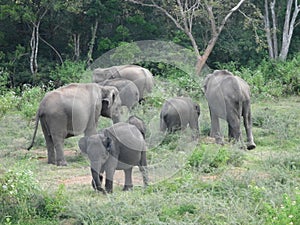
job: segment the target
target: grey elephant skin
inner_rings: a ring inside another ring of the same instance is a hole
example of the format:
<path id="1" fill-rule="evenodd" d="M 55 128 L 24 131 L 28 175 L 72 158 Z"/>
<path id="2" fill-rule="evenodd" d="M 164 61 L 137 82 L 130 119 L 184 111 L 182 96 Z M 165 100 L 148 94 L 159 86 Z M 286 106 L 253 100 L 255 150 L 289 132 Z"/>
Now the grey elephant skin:
<path id="1" fill-rule="evenodd" d="M 210 135 L 215 138 L 216 142 L 223 145 L 223 141 L 221 137 L 220 129 L 219 118 L 226 120 L 228 124 L 228 133 L 229 139 L 233 139 L 237 141 L 242 141 L 242 136 L 240 126 L 241 116 L 243 116 L 243 121 L 247 136 L 247 149 L 251 150 L 256 147 L 253 137 L 252 132 L 251 104 L 250 97 L 250 87 L 242 78 L 235 76 L 227 70 L 217 70 L 207 76 L 204 81 L 204 90 L 205 94 L 208 104 L 210 112 L 211 122 L 211 131 Z"/>
<path id="2" fill-rule="evenodd" d="M 147 186 L 148 182 L 147 163 L 146 156 L 146 143 L 140 131 L 134 125 L 122 122 L 111 125 L 111 127 L 101 130 L 98 134 L 87 137 L 80 138 L 78 145 L 82 152 L 87 154 L 90 161 L 92 177 L 92 185 L 95 190 L 101 191 L 104 193 L 111 193 L 113 190 L 113 179 L 115 170 L 124 170 L 125 176 L 125 182 L 123 190 L 127 190 L 133 187 L 132 182 L 132 172 L 133 166 L 138 166 L 143 176 L 144 185 Z M 106 176 L 105 186 L 105 190 L 101 187 L 103 178 L 104 171 Z"/>
<path id="3" fill-rule="evenodd" d="M 135 84 L 131 81 L 126 79 L 121 78 L 118 78 L 114 79 L 110 79 L 97 83 L 104 86 L 113 86 L 117 88 L 120 94 L 121 104 L 122 106 L 126 106 L 127 107 L 129 111 L 137 104 L 138 104 L 140 98 L 139 97 L 139 91 Z"/>
<path id="4" fill-rule="evenodd" d="M 85 136 L 89 136 L 97 133 L 98 120 L 100 115 L 107 117 L 112 118 L 115 123 L 120 121 L 120 116 L 119 110 L 121 102 L 118 91 L 115 87 L 110 86 L 106 87 L 100 86 L 94 83 L 86 84 L 78 84 L 74 83 L 57 89 L 46 94 L 40 103 L 36 117 L 35 129 L 31 145 L 26 149 L 30 150 L 33 145 L 37 130 L 39 121 L 41 122 L 42 130 L 46 141 L 48 156 L 48 163 L 63 166 L 67 165 L 63 151 L 64 139 L 84 133 Z"/>
<path id="5" fill-rule="evenodd" d="M 127 122 L 130 124 L 135 125 L 139 130 L 142 134 L 144 139 L 145 139 L 146 133 L 146 126 L 143 120 L 140 118 L 136 116 L 133 115 L 129 117 Z"/>
<path id="6" fill-rule="evenodd" d="M 109 79 L 121 78 L 130 80 L 135 83 L 139 91 L 139 96 L 140 100 L 144 99 L 145 94 L 151 92 L 154 85 L 154 81 L 152 73 L 147 69 L 140 66 L 134 65 L 122 65 L 120 66 L 114 66 L 106 68 L 97 68 L 93 70 L 93 82 L 99 83 Z"/>
<path id="7" fill-rule="evenodd" d="M 163 131 L 173 132 L 179 130 L 183 130 L 188 126 L 193 130 L 197 132 L 195 137 L 199 137 L 199 125 L 198 120 L 200 113 L 200 108 L 199 104 L 194 102 L 191 98 L 187 97 L 175 97 L 169 99 L 165 101 L 162 107 L 160 114 L 160 130 Z"/>

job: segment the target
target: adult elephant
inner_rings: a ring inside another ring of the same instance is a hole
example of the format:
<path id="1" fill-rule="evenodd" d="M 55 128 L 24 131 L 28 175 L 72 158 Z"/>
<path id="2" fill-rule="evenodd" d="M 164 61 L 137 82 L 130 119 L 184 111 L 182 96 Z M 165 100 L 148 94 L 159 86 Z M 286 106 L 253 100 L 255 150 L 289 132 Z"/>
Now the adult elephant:
<path id="1" fill-rule="evenodd" d="M 256 146 L 253 139 L 252 130 L 251 105 L 250 100 L 250 87 L 244 80 L 237 76 L 235 76 L 227 70 L 217 70 L 207 76 L 204 81 L 204 90 L 206 98 L 207 99 L 210 112 L 211 122 L 211 131 L 210 135 L 215 138 L 216 142 L 220 144 L 224 144 L 223 143 L 220 132 L 219 118 L 226 120 L 228 124 L 228 135 L 230 139 L 234 139 L 237 141 L 242 141 L 242 136 L 240 126 L 241 116 L 243 116 L 243 121 L 247 136 L 247 149 L 250 150 L 255 148 Z"/>
<path id="2" fill-rule="evenodd" d="M 87 154 L 91 165 L 92 185 L 95 190 L 111 193 L 113 190 L 113 179 L 115 170 L 124 170 L 125 176 L 125 182 L 123 190 L 127 190 L 132 188 L 132 172 L 133 166 L 138 166 L 143 176 L 144 185 L 147 186 L 148 182 L 147 164 L 146 155 L 146 143 L 141 133 L 135 125 L 121 122 L 112 125 L 111 127 L 101 130 L 98 134 L 88 137 L 84 137 L 79 140 L 78 145 L 82 152 Z M 105 187 L 105 191 L 101 188 L 104 171 L 106 176 Z"/>
<path id="3" fill-rule="evenodd" d="M 134 65 L 123 65 L 119 66 L 114 66 L 106 68 L 98 68 L 94 69 L 93 74 L 93 82 L 99 83 L 108 79 L 112 79 L 119 78 L 127 79 L 133 81 L 137 87 L 139 91 L 139 97 L 141 101 L 144 98 L 145 94 L 151 92 L 154 85 L 154 81 L 152 73 L 147 69 L 140 66 Z"/>
<path id="4" fill-rule="evenodd" d="M 126 79 L 120 78 L 116 78 L 114 79 L 110 79 L 97 83 L 104 86 L 113 86 L 117 88 L 119 92 L 122 106 L 126 106 L 130 111 L 139 101 L 139 91 L 135 84 L 131 81 Z"/>
<path id="5" fill-rule="evenodd" d="M 200 108 L 199 104 L 194 102 L 191 98 L 187 97 L 174 97 L 165 101 L 162 107 L 160 114 L 160 131 L 167 131 L 172 132 L 185 129 L 188 125 L 192 130 L 196 131 L 196 136 L 199 137 L 199 131 L 198 118 L 200 114 Z"/>
<path id="6" fill-rule="evenodd" d="M 94 83 L 86 84 L 81 84 L 75 83 L 57 89 L 46 94 L 42 100 L 37 111 L 35 129 L 31 144 L 28 148 L 29 151 L 33 145 L 37 130 L 39 121 L 41 122 L 42 130 L 46 141 L 48 156 L 48 163 L 60 166 L 67 166 L 63 151 L 64 139 L 84 133 L 85 136 L 89 136 L 97 133 L 98 119 L 100 115 L 111 118 L 114 123 L 119 122 L 120 118 L 119 110 L 121 102 L 118 90 L 114 87 L 110 86 L 104 87 Z"/>

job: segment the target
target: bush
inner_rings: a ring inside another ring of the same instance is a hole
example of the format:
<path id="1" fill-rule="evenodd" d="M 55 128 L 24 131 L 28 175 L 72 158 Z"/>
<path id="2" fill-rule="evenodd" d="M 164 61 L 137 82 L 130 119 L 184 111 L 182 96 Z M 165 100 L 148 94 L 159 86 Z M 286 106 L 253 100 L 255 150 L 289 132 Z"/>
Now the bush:
<path id="1" fill-rule="evenodd" d="M 43 88 L 39 87 L 35 87 L 25 86 L 20 98 L 18 108 L 21 112 L 22 115 L 28 120 L 29 120 L 35 117 L 40 102 L 44 96 L 46 92 Z"/>
<path id="2" fill-rule="evenodd" d="M 289 196 L 291 195 L 285 194 L 283 196 L 283 200 L 281 204 L 279 205 L 273 205 L 270 203 L 265 203 L 264 205 L 264 209 L 266 212 L 266 224 L 278 225 L 285 224 L 300 224 L 300 192 L 296 188 L 296 192 L 294 197 Z"/>
<path id="3" fill-rule="evenodd" d="M 11 110 L 16 109 L 17 106 L 20 100 L 19 98 L 14 91 L 9 91 L 0 96 L 0 117 L 1 117 L 7 113 L 7 112 Z"/>
<path id="4" fill-rule="evenodd" d="M 300 95 L 300 81 L 299 83 L 300 75 L 300 54 L 289 61 L 281 61 L 265 60 L 259 65 L 255 68 L 248 68 L 242 67 L 238 68 L 238 67 L 234 62 L 223 65 L 219 65 L 219 69 L 226 69 L 232 72 L 232 73 L 241 77 L 250 84 L 252 94 L 257 97 L 276 97 L 292 95 Z"/>
<path id="5" fill-rule="evenodd" d="M 1 183 L 0 190 L 0 203 L 1 207 L 0 210 L 0 214 L 4 216 L 3 218 L 0 218 L 0 223 L 5 222 L 6 218 L 10 218 L 14 221 L 19 221 L 26 218 L 27 219 L 34 217 L 35 213 L 35 207 L 40 197 L 41 190 L 36 179 L 34 178 L 33 173 L 29 168 L 25 168 L 21 165 L 16 165 L 13 169 L 6 171 L 0 178 Z"/>
<path id="6" fill-rule="evenodd" d="M 214 172 L 216 169 L 221 168 L 225 166 L 230 163 L 231 164 L 235 166 L 239 166 L 242 164 L 243 160 L 242 153 L 239 153 L 242 151 L 236 151 L 230 150 L 230 151 L 223 147 L 218 149 L 214 148 L 209 148 L 209 150 L 207 145 L 201 145 L 201 147 L 197 147 L 191 155 L 188 160 L 188 166 L 190 166 L 195 169 L 207 173 Z"/>
<path id="7" fill-rule="evenodd" d="M 66 202 L 65 189 L 63 185 L 59 186 L 58 190 L 52 195 L 42 190 L 39 183 L 35 177 L 31 169 L 21 163 L 17 163 L 12 169 L 5 171 L 3 175 L 1 175 L 0 180 L 1 185 L 0 188 L 0 214 L 4 216 L 0 220 L 0 224 L 17 224 L 20 222 L 29 221 L 34 218 L 35 220 L 39 217 L 49 219 L 56 219 L 65 210 Z"/>
<path id="8" fill-rule="evenodd" d="M 50 72 L 50 80 L 54 83 L 50 85 L 56 88 L 57 88 L 66 84 L 73 83 L 78 83 L 81 79 L 85 71 L 85 63 L 80 61 L 78 62 L 74 62 L 66 60 L 62 65 L 57 65 L 54 70 Z"/>

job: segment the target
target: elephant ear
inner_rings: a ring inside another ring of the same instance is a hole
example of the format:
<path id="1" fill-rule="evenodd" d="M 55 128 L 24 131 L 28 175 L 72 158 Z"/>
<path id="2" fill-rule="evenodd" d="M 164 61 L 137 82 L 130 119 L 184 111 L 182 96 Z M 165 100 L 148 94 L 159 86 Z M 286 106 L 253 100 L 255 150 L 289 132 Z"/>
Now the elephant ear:
<path id="1" fill-rule="evenodd" d="M 113 103 L 114 103 L 116 98 L 119 93 L 117 89 L 114 87 L 110 86 L 106 86 L 102 88 L 102 103 L 104 106 L 104 108 L 110 108 Z"/>
<path id="2" fill-rule="evenodd" d="M 78 145 L 80 149 L 83 153 L 87 154 L 87 137 L 83 137 L 79 140 Z"/>
<path id="3" fill-rule="evenodd" d="M 109 137 L 107 132 L 109 131 L 105 130 L 103 134 L 100 135 L 101 139 L 102 142 L 104 146 L 108 152 L 111 152 L 112 146 L 112 139 Z"/>
<path id="4" fill-rule="evenodd" d="M 195 111 L 197 112 L 198 118 L 200 115 L 200 106 L 197 104 L 194 105 Z"/>

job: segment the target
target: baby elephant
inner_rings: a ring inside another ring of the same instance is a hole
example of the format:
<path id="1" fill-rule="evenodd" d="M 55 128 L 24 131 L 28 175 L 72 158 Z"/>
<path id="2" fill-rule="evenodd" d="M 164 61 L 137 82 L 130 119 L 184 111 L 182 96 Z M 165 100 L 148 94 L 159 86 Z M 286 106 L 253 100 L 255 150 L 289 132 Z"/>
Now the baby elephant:
<path id="1" fill-rule="evenodd" d="M 166 100 L 162 107 L 160 115 L 160 128 L 162 132 L 168 130 L 168 132 L 174 132 L 178 130 L 184 130 L 188 124 L 191 129 L 196 131 L 197 137 L 199 136 L 199 131 L 198 118 L 200 114 L 200 107 L 198 103 L 193 102 L 191 98 L 187 97 L 176 97 Z"/>
<path id="2" fill-rule="evenodd" d="M 132 172 L 133 166 L 139 166 L 139 168 L 142 173 L 144 185 L 148 186 L 148 179 L 146 155 L 146 143 L 141 133 L 136 126 L 124 122 L 120 122 L 100 131 L 99 134 L 93 135 L 89 137 L 84 137 L 79 140 L 79 147 L 83 153 L 87 154 L 91 164 L 92 181 L 92 185 L 95 190 L 111 193 L 113 189 L 113 179 L 115 170 L 124 170 L 125 176 L 125 182 L 123 190 L 127 190 L 132 188 Z M 103 177 L 102 175 L 105 171 L 106 174 L 105 191 L 102 189 L 101 185 Z"/>

